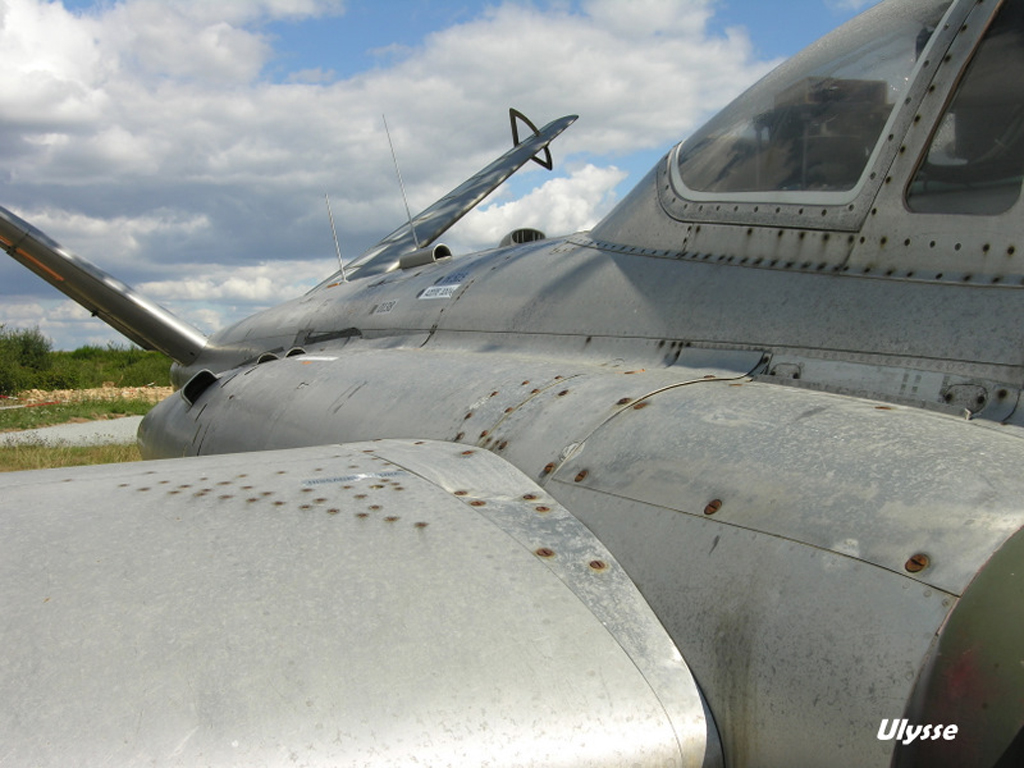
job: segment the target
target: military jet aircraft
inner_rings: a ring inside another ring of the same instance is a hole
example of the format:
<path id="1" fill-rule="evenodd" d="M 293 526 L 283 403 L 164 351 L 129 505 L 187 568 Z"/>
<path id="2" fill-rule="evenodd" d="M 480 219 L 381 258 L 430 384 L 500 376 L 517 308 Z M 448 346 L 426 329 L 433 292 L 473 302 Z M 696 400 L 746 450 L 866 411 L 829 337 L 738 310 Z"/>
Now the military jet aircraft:
<path id="1" fill-rule="evenodd" d="M 1014 0 L 888 0 L 786 62 L 672 151 L 592 230 L 554 239 L 523 229 L 487 252 L 453 255 L 435 241 L 454 220 L 521 164 L 540 155 L 573 118 L 554 120 L 314 290 L 207 338 L 5 211 L 0 233 L 8 253 L 135 340 L 172 355 L 178 392 L 146 416 L 138 440 L 148 463 L 16 474 L 1 479 L 4 528 L 1 760 L 7 764 L 314 765 L 1019 766 L 1024 748 L 1024 371 L 1021 305 L 1024 288 L 1024 3 Z"/>

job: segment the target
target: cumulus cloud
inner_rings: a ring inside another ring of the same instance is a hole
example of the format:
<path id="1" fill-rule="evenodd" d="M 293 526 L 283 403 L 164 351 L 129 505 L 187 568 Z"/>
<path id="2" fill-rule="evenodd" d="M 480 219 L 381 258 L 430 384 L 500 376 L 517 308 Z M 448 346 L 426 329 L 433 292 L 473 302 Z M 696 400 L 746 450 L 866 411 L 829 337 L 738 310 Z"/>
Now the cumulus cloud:
<path id="1" fill-rule="evenodd" d="M 496 246 L 503 236 L 517 228 L 536 228 L 551 236 L 566 234 L 591 228 L 603 214 L 610 210 L 615 201 L 614 188 L 628 175 L 614 166 L 603 168 L 588 164 L 570 173 L 570 177 L 551 179 L 521 198 L 503 203 L 496 203 L 476 209 L 467 215 L 454 232 L 451 242 L 468 249 L 480 249 Z"/>
<path id="2" fill-rule="evenodd" d="M 345 4 L 337 0 L 117 0 L 78 13 L 46 0 L 0 0 L 0 201 L 100 267 L 169 301 L 191 302 L 186 310 L 227 322 L 249 302 L 285 299 L 284 291 L 302 292 L 329 272 L 334 251 L 322 199 L 330 191 L 343 250 L 350 259 L 405 219 L 380 116 L 386 112 L 413 208 L 429 205 L 509 145 L 503 109 L 513 104 L 541 122 L 572 111 L 582 117 L 555 145 L 562 164 L 555 177 L 535 175 L 537 189 L 518 202 L 501 199 L 467 218 L 457 234 L 468 246 L 492 245 L 506 230 L 531 223 L 554 234 L 589 227 L 611 203 L 623 175 L 621 158 L 636 150 L 659 150 L 680 138 L 771 66 L 754 59 L 747 35 L 734 29 L 717 36 L 707 32 L 714 0 L 586 0 L 577 5 L 503 2 L 428 36 L 371 69 L 339 78 L 328 65 L 270 77 L 276 44 L 268 24 L 344 15 Z M 13 322 L 8 295 L 30 295 L 34 284 L 16 264 L 0 264 L 0 322 Z M 274 261 L 302 281 L 258 271 Z M 192 296 L 173 283 L 187 277 Z"/>

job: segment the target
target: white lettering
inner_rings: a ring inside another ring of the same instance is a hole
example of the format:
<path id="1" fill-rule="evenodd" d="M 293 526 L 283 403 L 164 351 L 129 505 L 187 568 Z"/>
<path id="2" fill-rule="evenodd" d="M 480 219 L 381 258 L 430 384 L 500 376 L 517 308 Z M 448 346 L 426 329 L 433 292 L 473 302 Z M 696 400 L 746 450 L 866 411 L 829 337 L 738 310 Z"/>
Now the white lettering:
<path id="1" fill-rule="evenodd" d="M 895 737 L 897 725 L 900 721 L 896 720 L 883 719 L 879 728 L 877 736 L 877 740 L 890 740 Z M 891 721 L 892 726 L 886 733 L 886 728 Z"/>
<path id="2" fill-rule="evenodd" d="M 877 734 L 877 739 L 882 741 L 893 740 L 908 745 L 916 740 L 937 740 L 941 738 L 948 741 L 955 739 L 958 732 L 958 725 L 929 724 L 911 725 L 907 719 L 887 719 L 882 719 Z"/>

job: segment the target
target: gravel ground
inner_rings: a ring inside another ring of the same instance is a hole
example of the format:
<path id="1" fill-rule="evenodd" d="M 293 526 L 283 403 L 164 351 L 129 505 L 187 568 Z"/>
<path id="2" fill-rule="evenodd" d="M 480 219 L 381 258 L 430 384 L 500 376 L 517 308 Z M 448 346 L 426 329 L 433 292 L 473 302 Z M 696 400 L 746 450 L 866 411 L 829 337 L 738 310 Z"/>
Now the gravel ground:
<path id="1" fill-rule="evenodd" d="M 0 433 L 0 447 L 26 443 L 42 443 L 52 445 L 84 446 L 106 444 L 130 444 L 135 442 L 138 428 L 143 416 L 130 416 L 118 418 L 109 418 L 88 422 L 80 422 L 40 428 Z M 63 404 L 93 400 L 109 401 L 122 399 L 139 400 L 157 403 L 173 393 L 172 387 L 118 387 L 110 385 L 101 388 L 74 390 L 30 390 L 19 393 L 17 397 L 3 399 L 0 403 L 3 407 L 30 406 L 53 403 Z"/>
<path id="2" fill-rule="evenodd" d="M 143 416 L 129 416 L 121 418 L 81 423 L 75 423 L 4 433 L 0 433 L 0 446 L 9 446 L 25 443 L 40 443 L 51 445 L 85 446 L 107 444 L 131 444 L 135 442 L 138 427 L 142 420 Z"/>

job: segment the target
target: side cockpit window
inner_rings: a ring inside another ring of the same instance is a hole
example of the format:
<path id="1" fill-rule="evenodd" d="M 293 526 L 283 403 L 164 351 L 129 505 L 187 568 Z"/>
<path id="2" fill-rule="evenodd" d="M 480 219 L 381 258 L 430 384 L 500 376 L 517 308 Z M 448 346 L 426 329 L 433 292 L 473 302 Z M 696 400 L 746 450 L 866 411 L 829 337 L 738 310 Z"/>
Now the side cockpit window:
<path id="1" fill-rule="evenodd" d="M 879 5 L 807 49 L 756 85 L 679 147 L 677 170 L 681 196 L 696 200 L 702 196 L 771 193 L 797 193 L 846 192 L 858 186 L 894 106 L 903 101 L 914 67 L 949 5 L 949 0 L 909 0 Z"/>
<path id="2" fill-rule="evenodd" d="M 926 213 L 993 215 L 1008 211 L 1019 199 L 1024 171 L 1024 10 L 1024 3 L 1006 1 L 981 41 L 935 131 L 925 157 L 907 191 L 907 204 L 912 211 Z"/>

